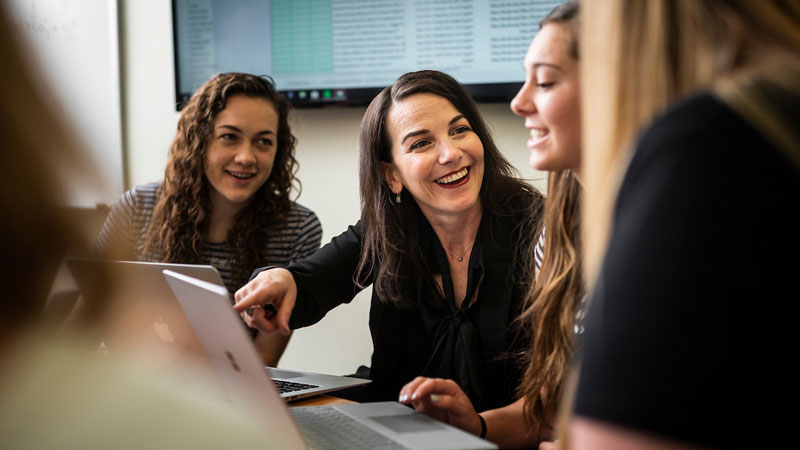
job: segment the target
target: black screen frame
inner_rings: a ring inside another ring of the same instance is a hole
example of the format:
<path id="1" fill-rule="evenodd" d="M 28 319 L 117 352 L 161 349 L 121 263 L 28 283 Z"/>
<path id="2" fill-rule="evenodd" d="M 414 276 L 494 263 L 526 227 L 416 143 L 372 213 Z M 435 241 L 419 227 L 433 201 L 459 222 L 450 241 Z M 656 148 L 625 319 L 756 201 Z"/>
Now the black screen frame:
<path id="1" fill-rule="evenodd" d="M 285 96 L 294 108 L 349 107 L 365 107 L 387 86 L 377 86 L 340 89 L 334 86 L 315 89 L 306 89 L 309 93 L 313 91 L 338 90 L 344 91 L 344 97 L 332 96 L 328 99 L 321 95 L 316 99 L 312 99 L 310 95 L 303 99 L 299 98 L 298 91 L 280 90 L 277 91 Z M 524 82 L 479 83 L 463 83 L 464 87 L 477 103 L 509 103 L 521 88 Z M 178 34 L 177 0 L 171 0 L 173 29 L 173 43 L 174 79 L 176 111 L 181 111 L 194 93 L 182 93 L 180 87 L 180 72 Z"/>

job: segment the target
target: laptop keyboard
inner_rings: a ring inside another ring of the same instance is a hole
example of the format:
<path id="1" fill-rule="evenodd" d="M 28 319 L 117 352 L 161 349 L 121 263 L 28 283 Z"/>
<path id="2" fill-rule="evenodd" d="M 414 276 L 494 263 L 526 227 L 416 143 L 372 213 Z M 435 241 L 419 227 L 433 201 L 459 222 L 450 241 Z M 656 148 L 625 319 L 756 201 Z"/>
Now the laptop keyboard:
<path id="1" fill-rule="evenodd" d="M 316 385 L 307 384 L 301 383 L 296 383 L 280 380 L 272 379 L 278 389 L 280 393 L 285 393 L 314 388 L 319 387 Z"/>
<path id="2" fill-rule="evenodd" d="M 291 413 L 307 444 L 310 449 L 374 449 L 385 450 L 406 448 L 360 423 L 343 413 L 330 406 L 323 406 L 319 407 L 302 407 L 290 408 Z"/>

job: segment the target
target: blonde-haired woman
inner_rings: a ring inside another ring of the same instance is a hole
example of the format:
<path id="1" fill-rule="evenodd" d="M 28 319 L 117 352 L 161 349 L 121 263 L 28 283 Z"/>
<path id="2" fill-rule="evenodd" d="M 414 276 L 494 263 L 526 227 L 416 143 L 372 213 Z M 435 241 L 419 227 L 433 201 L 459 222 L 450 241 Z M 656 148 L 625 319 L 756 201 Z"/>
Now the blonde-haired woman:
<path id="1" fill-rule="evenodd" d="M 681 448 L 685 446 L 770 448 L 780 428 L 767 423 L 768 401 L 785 396 L 793 384 L 772 364 L 763 365 L 757 351 L 789 352 L 787 327 L 776 322 L 789 299 L 797 299 L 800 177 L 800 7 L 796 1 L 648 0 L 587 0 L 583 2 L 583 85 L 584 150 L 586 275 L 592 292 L 583 335 L 582 358 L 572 420 L 568 427 L 569 448 Z"/>

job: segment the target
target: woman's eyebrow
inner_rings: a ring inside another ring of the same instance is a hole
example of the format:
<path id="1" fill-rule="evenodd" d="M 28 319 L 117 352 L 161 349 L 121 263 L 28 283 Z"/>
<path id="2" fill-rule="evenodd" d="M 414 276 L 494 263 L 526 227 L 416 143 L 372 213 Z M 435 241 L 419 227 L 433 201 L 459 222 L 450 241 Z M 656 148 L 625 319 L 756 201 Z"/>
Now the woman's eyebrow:
<path id="1" fill-rule="evenodd" d="M 408 138 L 423 134 L 429 133 L 431 131 L 427 129 L 423 129 L 421 130 L 417 130 L 410 132 L 405 135 L 401 141 L 403 144 Z M 459 114 L 449 121 L 447 125 L 451 125 L 461 119 L 467 117 L 463 114 Z"/>
<path id="2" fill-rule="evenodd" d="M 216 127 L 219 128 L 230 129 L 230 130 L 238 132 L 243 134 L 242 129 L 241 131 L 238 127 L 231 125 L 223 124 Z M 267 134 L 271 134 L 275 135 L 276 134 L 274 131 L 270 130 L 262 130 L 255 134 L 258 135 Z"/>
<path id="3" fill-rule="evenodd" d="M 459 114 L 449 121 L 448 125 L 452 125 L 453 124 L 459 120 L 467 117 L 463 114 Z"/>
<path id="4" fill-rule="evenodd" d="M 532 67 L 534 70 L 538 69 L 540 67 L 547 67 L 555 69 L 560 71 L 564 71 L 563 70 L 560 66 L 554 64 L 543 62 L 537 62 L 532 65 Z"/>
<path id="5" fill-rule="evenodd" d="M 418 130 L 407 133 L 403 138 L 401 142 L 402 143 L 404 143 L 408 138 L 419 135 L 428 133 L 431 131 L 427 129 L 421 129 L 423 130 Z"/>

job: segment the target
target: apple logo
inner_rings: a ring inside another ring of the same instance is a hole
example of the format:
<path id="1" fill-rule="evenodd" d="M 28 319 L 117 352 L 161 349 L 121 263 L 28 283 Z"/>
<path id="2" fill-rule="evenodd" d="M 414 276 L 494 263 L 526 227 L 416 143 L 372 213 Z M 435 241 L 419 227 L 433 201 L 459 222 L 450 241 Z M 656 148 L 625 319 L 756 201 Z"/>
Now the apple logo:
<path id="1" fill-rule="evenodd" d="M 173 344 L 175 343 L 175 339 L 169 329 L 169 326 L 160 315 L 157 320 L 153 322 L 153 327 L 157 335 L 164 343 Z"/>
<path id="2" fill-rule="evenodd" d="M 234 357 L 232 353 L 228 351 L 224 351 L 229 360 L 234 370 L 238 372 L 242 372 Z"/>

